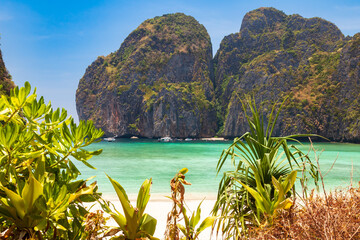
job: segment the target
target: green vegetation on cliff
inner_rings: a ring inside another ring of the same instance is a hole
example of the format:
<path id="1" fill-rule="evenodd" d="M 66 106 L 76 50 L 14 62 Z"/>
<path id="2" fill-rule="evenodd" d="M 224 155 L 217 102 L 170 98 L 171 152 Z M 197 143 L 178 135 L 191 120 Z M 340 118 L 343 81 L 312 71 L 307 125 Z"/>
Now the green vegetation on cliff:
<path id="1" fill-rule="evenodd" d="M 77 108 L 80 119 L 91 119 L 109 135 L 127 136 L 134 135 L 149 137 L 171 136 L 176 137 L 189 137 L 214 136 L 216 127 L 214 104 L 215 100 L 214 88 L 212 80 L 212 50 L 210 38 L 205 28 L 192 17 L 179 13 L 153 18 L 145 21 L 125 39 L 119 50 L 105 57 L 99 57 L 86 71 L 84 77 L 80 80 L 77 92 Z"/>
<path id="2" fill-rule="evenodd" d="M 226 116 L 218 121 L 222 125 L 220 134 L 230 137 L 239 136 L 246 130 L 238 96 L 242 98 L 246 93 L 256 96 L 257 102 L 266 100 L 268 105 L 272 104 L 275 100 L 290 95 L 289 100 L 280 118 L 284 120 L 284 124 L 278 124 L 274 131 L 278 135 L 286 135 L 290 133 L 317 133 L 337 141 L 360 141 L 360 125 L 358 120 L 359 112 L 358 103 L 360 91 L 358 83 L 359 73 L 359 60 L 357 53 L 360 46 L 355 35 L 352 39 L 346 38 L 334 24 L 320 18 L 313 18 L 307 19 L 297 15 L 287 15 L 280 11 L 273 8 L 260 8 L 246 14 L 239 33 L 232 34 L 224 38 L 214 60 L 217 103 L 220 112 L 219 116 Z"/>
<path id="3" fill-rule="evenodd" d="M 336 141 L 360 141 L 359 107 L 360 91 L 360 49 L 360 34 L 345 38 L 339 29 L 333 24 L 321 18 L 304 18 L 297 14 L 289 15 L 273 8 L 259 8 L 246 14 L 241 25 L 240 31 L 225 37 L 213 60 L 210 38 L 205 28 L 192 17 L 180 13 L 168 14 L 145 21 L 125 39 L 119 50 L 104 57 L 100 57 L 89 66 L 79 84 L 77 92 L 77 108 L 80 119 L 92 119 L 98 127 L 102 127 L 107 135 L 154 137 L 164 136 L 181 137 L 201 137 L 217 135 L 227 137 L 236 137 L 248 130 L 244 120 L 244 115 L 238 98 L 248 94 L 256 96 L 256 102 L 264 102 L 265 107 L 273 104 L 275 100 L 290 96 L 279 122 L 273 131 L 277 135 L 287 135 L 292 132 L 301 133 L 317 133 Z"/>

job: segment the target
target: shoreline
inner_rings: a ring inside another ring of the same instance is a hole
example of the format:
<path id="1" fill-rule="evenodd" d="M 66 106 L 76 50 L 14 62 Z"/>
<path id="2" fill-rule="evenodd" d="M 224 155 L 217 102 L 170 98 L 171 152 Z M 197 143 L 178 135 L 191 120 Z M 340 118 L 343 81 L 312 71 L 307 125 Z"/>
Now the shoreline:
<path id="1" fill-rule="evenodd" d="M 139 140 L 142 141 L 148 141 L 169 142 L 191 142 L 195 141 L 200 142 L 210 142 L 214 141 L 223 142 L 231 142 L 236 138 L 240 136 L 224 137 L 196 137 L 192 138 L 176 137 L 152 137 L 152 138 L 140 136 L 115 136 L 105 135 L 100 139 L 105 142 L 109 142 L 107 139 L 110 138 L 114 138 L 110 142 L 117 141 L 126 140 L 130 140 L 135 142 Z M 327 141 L 321 138 L 317 138 L 315 136 L 312 140 L 313 143 L 330 143 L 337 144 L 335 143 L 347 144 L 353 144 L 360 145 L 360 141 L 336 141 L 332 139 Z M 302 143 L 309 143 L 308 139 L 307 137 L 303 138 L 300 137 L 298 140 Z M 160 140 L 165 138 L 170 140 L 168 141 L 161 141 L 163 140 Z M 295 142 L 297 141 L 292 141 Z"/>

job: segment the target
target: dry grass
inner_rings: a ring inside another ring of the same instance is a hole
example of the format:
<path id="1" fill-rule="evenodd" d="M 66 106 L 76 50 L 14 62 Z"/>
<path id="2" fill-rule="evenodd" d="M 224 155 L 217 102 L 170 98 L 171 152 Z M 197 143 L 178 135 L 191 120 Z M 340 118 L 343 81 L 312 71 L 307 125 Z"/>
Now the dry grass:
<path id="1" fill-rule="evenodd" d="M 349 187 L 348 189 L 328 193 L 324 196 L 314 196 L 313 194 L 308 198 L 303 200 L 289 211 L 282 211 L 279 215 L 273 226 L 253 229 L 249 230 L 250 239 L 334 239 L 338 240 L 345 239 L 360 239 L 360 188 Z"/>
<path id="2" fill-rule="evenodd" d="M 166 230 L 164 236 L 165 240 L 179 240 L 180 238 L 180 230 L 177 224 L 181 219 L 180 216 L 182 214 L 182 210 L 184 206 L 184 199 L 185 189 L 184 185 L 191 185 L 190 183 L 185 180 L 185 176 L 184 174 L 189 170 L 185 168 L 183 168 L 176 174 L 174 178 L 170 181 L 171 191 L 172 192 L 171 199 L 173 202 L 173 206 L 172 210 L 168 214 Z"/>

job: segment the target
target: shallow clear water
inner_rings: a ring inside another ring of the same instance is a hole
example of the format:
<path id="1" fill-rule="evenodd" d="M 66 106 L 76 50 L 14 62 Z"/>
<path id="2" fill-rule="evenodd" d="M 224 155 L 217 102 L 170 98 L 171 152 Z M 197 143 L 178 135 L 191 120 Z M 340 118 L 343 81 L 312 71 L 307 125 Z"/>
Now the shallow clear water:
<path id="1" fill-rule="evenodd" d="M 113 195 L 114 193 L 111 185 L 105 174 L 107 174 L 120 183 L 128 193 L 132 194 L 136 193 L 143 181 L 147 178 L 153 178 L 152 193 L 170 193 L 169 181 L 180 168 L 186 167 L 190 170 L 186 175 L 186 179 L 193 184 L 187 187 L 185 191 L 196 193 L 216 193 L 221 176 L 216 177 L 216 165 L 223 149 L 227 148 L 232 142 L 200 142 L 202 141 L 164 143 L 150 140 L 118 140 L 115 142 L 99 142 L 88 147 L 88 150 L 103 149 L 103 153 L 94 157 L 88 162 L 97 168 L 97 170 L 91 169 L 80 163 L 76 164 L 82 173 L 81 178 L 85 179 L 92 176 L 96 176 L 95 180 L 98 181 L 99 191 L 107 195 Z M 351 176 L 353 173 L 353 180 L 356 184 L 360 179 L 360 144 L 324 143 L 314 143 L 315 147 L 319 154 L 323 150 L 320 156 L 320 162 L 322 171 L 324 175 L 336 159 L 336 162 L 332 170 L 326 175 L 325 180 L 326 187 L 333 189 L 339 186 L 347 186 L 350 182 Z M 310 144 L 305 144 L 302 146 L 296 145 L 305 152 L 309 151 Z M 229 160 L 225 169 L 231 169 Z"/>

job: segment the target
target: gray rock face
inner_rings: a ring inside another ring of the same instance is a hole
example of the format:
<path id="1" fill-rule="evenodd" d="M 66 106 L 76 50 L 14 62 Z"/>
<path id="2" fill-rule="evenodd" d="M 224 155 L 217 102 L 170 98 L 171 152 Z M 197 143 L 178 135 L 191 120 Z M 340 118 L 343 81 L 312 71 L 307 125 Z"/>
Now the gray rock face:
<path id="1" fill-rule="evenodd" d="M 224 38 L 214 60 L 216 70 L 215 74 L 216 94 L 223 118 L 222 135 L 226 137 L 233 137 L 241 135 L 248 130 L 244 118 L 240 100 L 247 94 L 253 95 L 258 103 L 264 101 L 263 108 L 267 110 L 275 101 L 282 101 L 285 96 L 289 96 L 289 100 L 286 104 L 275 129 L 275 135 L 284 135 L 300 133 L 316 133 L 337 141 L 359 141 L 359 100 L 360 96 L 359 85 L 359 43 L 357 35 L 350 39 L 345 39 L 343 35 L 335 25 L 325 20 L 318 18 L 307 19 L 297 15 L 288 16 L 274 8 L 260 8 L 246 14 L 239 33 L 232 34 Z"/>
<path id="2" fill-rule="evenodd" d="M 212 77 L 212 50 L 210 38 L 205 28 L 192 17 L 181 14 L 170 14 L 145 21 L 127 37 L 118 51 L 105 57 L 100 57 L 88 67 L 84 76 L 80 81 L 76 98 L 78 115 L 80 119 L 91 119 L 109 135 L 126 136 L 137 135 L 135 136 L 154 138 L 163 136 L 178 137 L 205 137 L 214 136 L 216 129 L 216 115 L 214 105 L 215 98 Z"/>
<path id="3" fill-rule="evenodd" d="M 205 28 L 192 17 L 177 13 L 146 20 L 124 40 L 119 50 L 105 57 L 100 57 L 89 66 L 79 84 L 76 97 L 78 115 L 80 119 L 91 119 L 109 135 L 128 136 L 133 135 L 152 138 L 165 136 L 176 137 L 208 137 L 216 135 L 230 138 L 240 136 L 248 130 L 241 103 L 245 95 L 253 95 L 257 103 L 262 102 L 262 111 L 289 96 L 274 132 L 276 136 L 303 133 L 316 133 L 336 141 L 360 141 L 360 83 L 360 49 L 359 33 L 353 37 L 345 37 L 335 25 L 321 18 L 304 18 L 298 15 L 288 15 L 273 8 L 260 8 L 246 14 L 242 22 L 239 32 L 225 36 L 213 60 L 210 38 Z"/>

